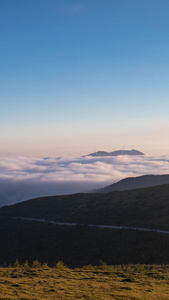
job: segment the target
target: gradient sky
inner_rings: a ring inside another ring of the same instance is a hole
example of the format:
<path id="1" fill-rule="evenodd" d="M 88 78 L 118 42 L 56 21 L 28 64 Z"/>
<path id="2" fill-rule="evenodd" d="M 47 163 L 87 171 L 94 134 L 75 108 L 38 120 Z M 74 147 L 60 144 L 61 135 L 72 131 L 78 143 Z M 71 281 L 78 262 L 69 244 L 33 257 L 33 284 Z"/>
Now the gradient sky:
<path id="1" fill-rule="evenodd" d="M 75 155 L 87 154 L 96 150 L 103 150 L 110 151 L 122 148 L 129 149 L 133 147 L 148 154 L 169 154 L 169 0 L 35 0 L 0 0 L 0 99 L 1 103 L 0 132 L 0 156 L 36 155 L 40 156 Z"/>

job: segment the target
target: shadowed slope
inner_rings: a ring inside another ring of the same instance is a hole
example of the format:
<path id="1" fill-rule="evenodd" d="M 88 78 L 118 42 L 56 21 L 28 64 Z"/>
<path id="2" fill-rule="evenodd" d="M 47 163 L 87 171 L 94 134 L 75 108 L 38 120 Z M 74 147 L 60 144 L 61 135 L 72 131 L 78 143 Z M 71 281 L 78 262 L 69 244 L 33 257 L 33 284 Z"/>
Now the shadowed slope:
<path id="1" fill-rule="evenodd" d="M 115 183 L 98 190 L 98 192 L 102 192 L 105 193 L 114 191 L 125 190 L 129 190 L 141 188 L 150 187 L 165 184 L 169 184 L 169 175 L 142 175 L 144 176 L 132 177 L 126 178 L 119 181 Z"/>
<path id="2" fill-rule="evenodd" d="M 141 227 L 149 228 L 169 230 L 169 184 L 148 188 L 134 190 L 105 193 L 79 194 L 39 198 L 30 200 L 10 206 L 7 206 L 0 209 L 0 215 L 3 216 L 29 217 L 46 219 L 61 222 L 73 222 L 83 224 L 98 224 Z"/>
<path id="3" fill-rule="evenodd" d="M 169 263 L 169 237 L 160 233 L 150 232 L 139 232 L 132 230 L 116 230 L 96 228 L 91 228 L 87 226 L 77 226 L 73 227 L 69 226 L 60 226 L 47 223 L 42 223 L 34 221 L 19 220 L 8 218 L 0 218 L 0 238 L 1 242 L 0 253 L 0 265 L 7 263 L 14 263 L 17 257 L 22 264 L 25 260 L 31 262 L 37 259 L 41 262 L 46 262 L 52 266 L 56 265 L 57 261 L 62 261 L 69 266 L 74 267 L 82 266 L 90 264 L 95 265 L 99 264 L 100 259 L 101 260 L 109 264 L 132 263 Z"/>

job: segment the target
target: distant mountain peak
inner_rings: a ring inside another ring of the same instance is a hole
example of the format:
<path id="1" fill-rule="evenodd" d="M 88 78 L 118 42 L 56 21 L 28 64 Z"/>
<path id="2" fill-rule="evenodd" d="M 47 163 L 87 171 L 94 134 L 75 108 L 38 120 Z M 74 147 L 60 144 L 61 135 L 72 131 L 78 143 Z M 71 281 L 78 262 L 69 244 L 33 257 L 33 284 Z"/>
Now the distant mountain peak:
<path id="1" fill-rule="evenodd" d="M 94 156 L 92 157 L 101 156 L 111 156 L 126 155 L 143 155 L 145 154 L 139 151 L 134 149 L 130 150 L 126 150 L 122 149 L 124 150 L 118 150 L 110 152 L 102 151 L 98 151 L 87 155 L 90 156 Z"/>

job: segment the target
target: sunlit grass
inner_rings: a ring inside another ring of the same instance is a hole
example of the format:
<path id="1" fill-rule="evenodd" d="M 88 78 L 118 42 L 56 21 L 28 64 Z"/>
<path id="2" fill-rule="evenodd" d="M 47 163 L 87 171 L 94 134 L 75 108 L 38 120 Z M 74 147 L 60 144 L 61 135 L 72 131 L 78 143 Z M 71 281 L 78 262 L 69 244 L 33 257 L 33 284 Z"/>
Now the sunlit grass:
<path id="1" fill-rule="evenodd" d="M 30 267 L 28 263 L 21 266 L 18 262 L 13 266 L 5 267 L 0 267 L 0 299 L 62 299 L 84 299 L 93 300 L 102 299 L 106 300 L 113 299 L 169 299 L 169 265 L 126 265 L 108 266 L 102 262 L 100 266 L 95 267 L 90 265 L 82 268 L 70 269 L 61 262 L 57 263 L 56 267 L 50 269 L 47 264 L 41 265 L 36 261 Z"/>

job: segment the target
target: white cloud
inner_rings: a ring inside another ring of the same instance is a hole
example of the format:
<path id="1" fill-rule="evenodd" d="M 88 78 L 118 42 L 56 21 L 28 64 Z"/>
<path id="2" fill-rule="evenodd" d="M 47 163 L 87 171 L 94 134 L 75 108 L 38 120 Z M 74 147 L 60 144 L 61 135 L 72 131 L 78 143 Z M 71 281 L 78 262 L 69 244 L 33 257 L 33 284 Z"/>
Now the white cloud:
<path id="1" fill-rule="evenodd" d="M 90 191 L 110 184 L 127 177 L 148 174 L 169 174 L 169 157 L 165 156 L 144 156 L 128 156 L 106 157 L 87 157 L 77 158 L 67 157 L 45 158 L 0 158 L 0 206 L 9 204 L 40 196 L 65 194 Z"/>

